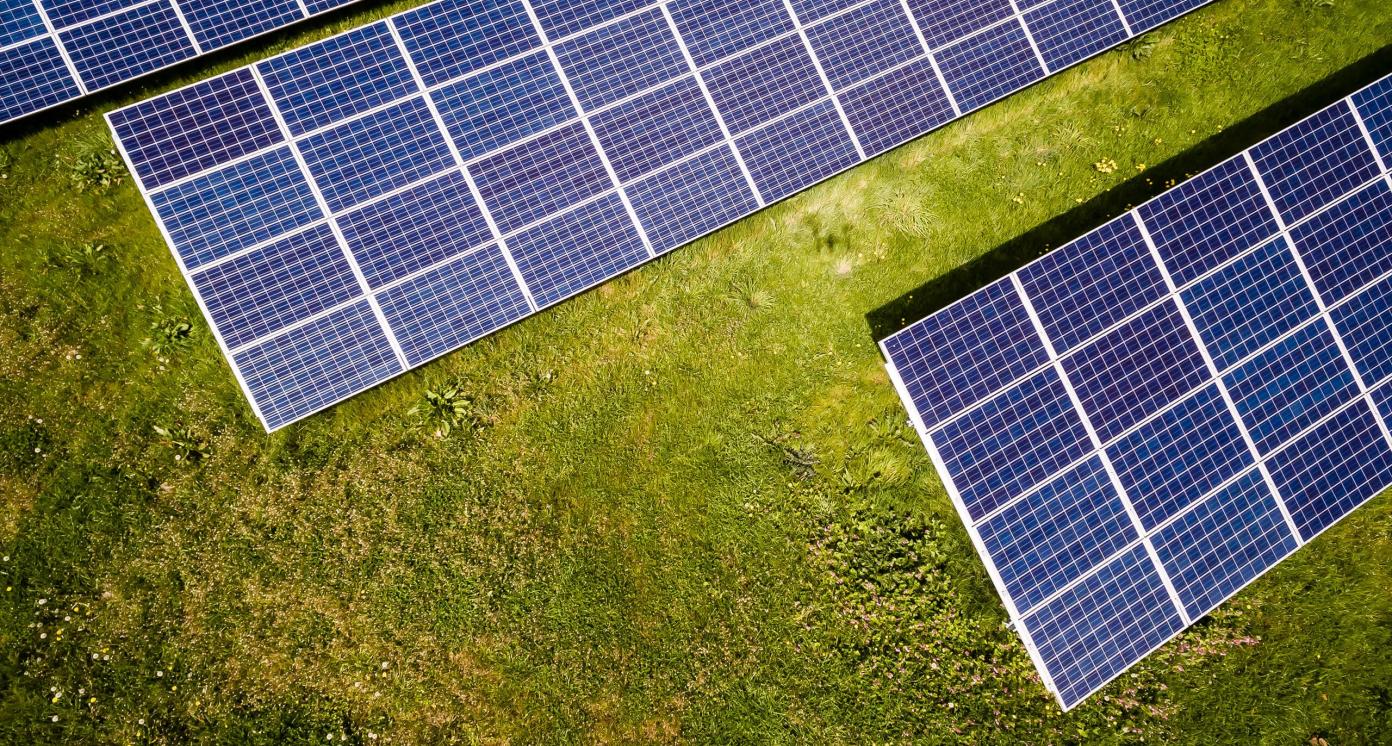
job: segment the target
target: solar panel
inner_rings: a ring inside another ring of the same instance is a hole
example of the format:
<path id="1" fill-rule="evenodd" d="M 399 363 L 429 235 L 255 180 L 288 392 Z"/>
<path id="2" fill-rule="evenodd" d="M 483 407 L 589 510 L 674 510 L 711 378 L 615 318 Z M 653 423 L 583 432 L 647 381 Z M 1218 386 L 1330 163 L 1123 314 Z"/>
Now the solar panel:
<path id="1" fill-rule="evenodd" d="M 1045 685 L 1070 709 L 1362 503 L 1392 485 L 1392 140 L 1392 76 L 1336 103 L 881 342 L 892 379 Z"/>
<path id="2" fill-rule="evenodd" d="M 354 0 L 257 0 L 233 3 L 227 0 L 0 0 L 0 125 L 96 91 L 101 90 L 350 3 Z"/>
<path id="3" fill-rule="evenodd" d="M 682 0 L 653 4 L 630 0 L 441 0 L 109 114 L 109 124 L 181 267 L 206 308 L 198 276 L 225 262 L 270 263 L 288 236 L 329 228 L 360 286 L 352 299 L 312 312 L 259 314 L 251 333 L 239 327 L 254 317 L 208 314 L 234 368 L 247 352 L 330 318 L 353 324 L 377 322 L 379 333 L 325 337 L 337 346 L 354 340 L 376 351 L 383 337 L 397 354 L 395 365 L 366 365 L 355 379 L 321 363 L 326 353 L 258 358 L 258 381 L 271 382 L 280 363 L 287 386 L 253 386 L 240 369 L 238 375 L 269 430 L 298 419 L 348 394 L 345 380 L 368 386 L 549 306 L 1082 59 L 1129 36 L 1127 19 L 1111 0 L 1012 3 L 1008 0 Z M 267 290 L 277 303 L 336 297 L 328 288 Z M 330 282 L 324 274 L 289 275 L 268 269 L 260 276 L 277 283 Z M 1149 18 L 1171 18 L 1183 12 L 1148 7 Z M 268 333 L 259 323 L 282 319 L 285 327 Z M 371 309 L 371 316 L 341 314 L 349 307 Z M 309 396 L 318 375 L 326 392 Z"/>

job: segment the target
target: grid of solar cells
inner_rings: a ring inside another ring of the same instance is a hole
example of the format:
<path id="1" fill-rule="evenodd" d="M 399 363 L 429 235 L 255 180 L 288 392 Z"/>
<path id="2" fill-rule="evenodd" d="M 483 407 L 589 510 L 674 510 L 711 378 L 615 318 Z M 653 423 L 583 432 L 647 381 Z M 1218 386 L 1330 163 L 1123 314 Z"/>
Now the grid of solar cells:
<path id="1" fill-rule="evenodd" d="M 495 313 L 495 298 L 523 298 L 532 313 L 802 189 L 1116 43 L 1125 18 L 1109 0 L 1053 0 L 1020 10 L 1007 0 L 754 0 L 609 1 L 441 0 L 113 113 L 108 119 L 173 248 L 191 274 L 208 262 L 233 261 L 289 235 L 323 224 L 332 233 L 399 364 L 407 368 L 517 319 L 515 303 Z M 271 429 L 308 414 L 323 400 L 303 396 L 295 406 L 257 406 Z M 1094 303 L 1087 295 L 1125 292 L 1127 282 L 1148 282 L 1160 293 L 1157 272 L 1059 300 L 1062 324 L 1067 304 Z M 503 260 L 450 273 L 441 268 L 476 254 Z M 424 307 L 474 321 L 424 323 Z M 431 288 L 416 310 L 403 306 L 414 295 L 387 287 Z M 1146 247 L 1133 226 L 1124 236 L 1136 254 Z M 418 340 L 436 329 L 449 343 Z M 223 337 L 245 339 L 245 331 L 228 329 Z M 266 345 L 281 331 L 254 338 Z"/>
<path id="2" fill-rule="evenodd" d="M 197 56 L 346 5 L 355 0 L 253 0 L 247 3 L 222 0 L 4 0 L 0 7 L 0 125 L 16 119 L 144 75 Z"/>
<path id="3" fill-rule="evenodd" d="M 1391 76 L 1322 111 L 881 342 L 892 378 L 1044 681 L 1069 709 L 1392 482 L 1392 188 L 1382 132 L 1392 118 Z"/>

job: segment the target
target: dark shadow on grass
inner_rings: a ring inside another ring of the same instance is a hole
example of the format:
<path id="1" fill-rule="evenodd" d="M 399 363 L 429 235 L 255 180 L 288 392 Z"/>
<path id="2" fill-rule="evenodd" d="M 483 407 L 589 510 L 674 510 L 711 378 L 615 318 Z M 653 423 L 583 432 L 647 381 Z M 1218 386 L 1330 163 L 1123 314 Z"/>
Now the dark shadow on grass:
<path id="1" fill-rule="evenodd" d="M 1392 71 L 1392 45 L 1388 45 L 1330 76 L 1270 106 L 1147 171 L 993 249 L 985 255 L 934 278 L 865 315 L 873 340 L 880 340 L 1021 267 L 1044 252 L 1076 238 L 1165 191 L 1167 181 L 1180 182 L 1227 159 L 1280 130 L 1324 108 Z"/>

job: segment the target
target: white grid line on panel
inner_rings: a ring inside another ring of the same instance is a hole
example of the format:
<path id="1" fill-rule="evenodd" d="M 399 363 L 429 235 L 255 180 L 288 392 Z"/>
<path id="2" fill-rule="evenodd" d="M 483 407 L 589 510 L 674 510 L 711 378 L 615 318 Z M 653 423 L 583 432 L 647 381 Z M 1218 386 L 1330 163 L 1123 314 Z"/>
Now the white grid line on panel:
<path id="1" fill-rule="evenodd" d="M 1040 66 L 1046 77 L 1052 75 L 1052 72 L 1045 60 L 1036 42 L 1030 29 L 1023 16 L 1023 13 L 1015 0 L 1010 0 L 1010 5 L 1019 24 Z"/>
<path id="2" fill-rule="evenodd" d="M 956 96 L 950 89 L 933 52 L 923 33 L 920 25 L 907 0 L 899 0 L 900 4 L 917 39 L 926 56 L 930 66 L 950 105 L 955 118 L 960 118 L 963 114 L 956 100 Z"/>
<path id="3" fill-rule="evenodd" d="M 1053 362 L 1054 368 L 1079 418 L 1087 432 L 1095 452 L 1104 468 L 1137 534 L 1141 536 L 1147 553 L 1158 574 L 1180 618 L 1186 627 L 1192 622 L 1176 589 L 1147 534 L 1146 530 L 1097 433 L 1088 414 L 1084 408 L 1036 311 L 1017 274 L 1011 273 L 1011 283 L 1047 353 Z"/>
<path id="4" fill-rule="evenodd" d="M 1133 30 L 1120 5 L 1119 0 L 1110 0 L 1111 4 L 1115 10 L 1118 17 L 1122 25 L 1128 39 L 1135 37 Z"/>
<path id="5" fill-rule="evenodd" d="M 1304 541 L 1284 498 L 1278 489 L 1233 401 L 1232 397 L 1213 360 L 1182 297 L 1177 290 L 1171 275 L 1157 248 L 1149 231 L 1137 210 L 1133 209 L 1129 214 L 1136 225 L 1171 294 L 1175 297 L 1179 312 L 1202 357 L 1219 393 L 1263 479 L 1274 498 L 1285 523 L 1299 547 Z M 1194 502 L 1202 502 L 1202 498 Z"/>
<path id="6" fill-rule="evenodd" d="M 766 203 L 751 174 L 746 163 L 722 114 L 716 106 L 700 69 L 696 65 L 687 45 L 678 28 L 667 4 L 663 3 L 659 6 L 669 29 L 673 35 L 692 75 L 717 123 L 725 141 L 729 142 L 731 151 L 744 178 L 759 208 L 765 207 Z M 671 81 L 664 81 L 662 85 L 669 85 Z"/>
<path id="7" fill-rule="evenodd" d="M 429 93 L 416 65 L 400 36 L 394 17 L 387 20 L 387 27 L 398 50 L 401 54 L 428 109 L 473 197 L 515 281 L 533 312 L 538 308 L 531 292 L 488 207 L 484 202 L 473 177 L 465 166 L 465 162 L 432 97 Z M 439 174 L 432 174 L 429 178 L 438 178 Z"/>
<path id="8" fill-rule="evenodd" d="M 838 96 L 835 92 L 819 58 L 812 46 L 808 37 L 804 26 L 793 7 L 790 0 L 782 0 L 785 9 L 793 23 L 797 34 L 814 67 L 828 97 L 833 105 L 844 128 L 847 132 L 861 162 L 867 161 L 867 156 L 846 114 Z"/>
<path id="9" fill-rule="evenodd" d="M 403 350 L 388 323 L 361 269 L 351 251 L 336 220 L 329 217 L 327 222 L 369 305 L 403 370 L 410 367 Z M 252 65 L 251 73 L 282 133 L 320 209 L 326 216 L 331 216 L 332 212 L 304 159 L 299 146 L 291 134 L 259 71 Z"/>
<path id="10" fill-rule="evenodd" d="M 179 4 L 178 0 L 170 0 L 171 7 L 180 25 L 185 33 L 197 56 L 201 55 L 205 52 L 201 44 L 196 37 Z"/>
<path id="11" fill-rule="evenodd" d="M 36 11 L 60 55 L 71 77 L 83 95 L 91 92 L 78 71 L 41 1 L 42 0 L 32 0 Z M 33 39 L 23 41 L 23 43 L 32 43 Z M 27 112 L 24 116 L 33 112 Z"/>

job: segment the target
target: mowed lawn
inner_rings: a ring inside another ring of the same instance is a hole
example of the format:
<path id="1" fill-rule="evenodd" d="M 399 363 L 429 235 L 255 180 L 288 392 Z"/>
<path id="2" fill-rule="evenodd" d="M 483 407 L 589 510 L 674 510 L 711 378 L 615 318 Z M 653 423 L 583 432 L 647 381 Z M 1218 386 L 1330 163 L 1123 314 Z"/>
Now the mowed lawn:
<path id="1" fill-rule="evenodd" d="M 1391 70 L 1392 8 L 1383 0 L 1223 0 L 542 314 L 269 437 L 254 419 L 126 171 L 114 157 L 101 112 L 385 14 L 381 6 L 282 35 L 0 132 L 0 743 L 43 743 L 1002 743 L 1127 742 L 1333 744 L 1392 742 L 1392 497 L 1375 500 L 1073 712 L 1063 715 L 1041 685 L 885 375 L 875 340 Z"/>

